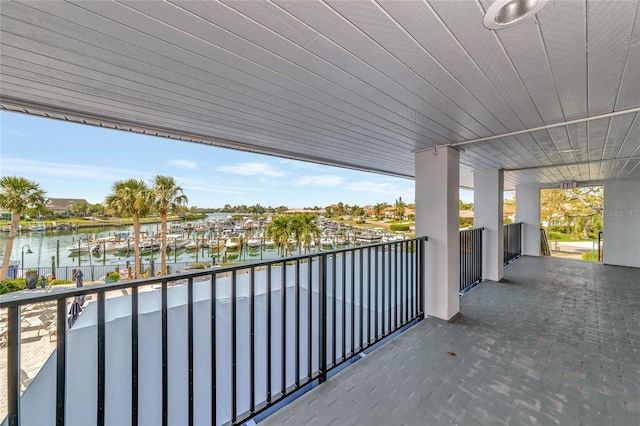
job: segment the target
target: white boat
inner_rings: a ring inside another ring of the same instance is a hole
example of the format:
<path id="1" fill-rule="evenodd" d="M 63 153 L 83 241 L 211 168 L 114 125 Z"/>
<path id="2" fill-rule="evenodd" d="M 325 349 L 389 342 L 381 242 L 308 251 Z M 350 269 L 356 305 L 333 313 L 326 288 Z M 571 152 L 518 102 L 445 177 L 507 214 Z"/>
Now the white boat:
<path id="1" fill-rule="evenodd" d="M 378 234 L 375 234 L 370 233 L 366 234 L 360 234 L 356 236 L 355 241 L 367 244 L 371 244 L 380 243 L 382 240 L 382 236 Z"/>
<path id="2" fill-rule="evenodd" d="M 46 226 L 42 223 L 38 223 L 40 224 L 33 225 L 28 227 L 28 230 L 31 231 L 45 231 L 47 230 Z"/>
<path id="3" fill-rule="evenodd" d="M 241 242 L 239 237 L 231 237 L 226 240 L 225 244 L 225 248 L 228 250 L 236 250 L 240 248 Z"/>
<path id="4" fill-rule="evenodd" d="M 249 248 L 259 248 L 262 244 L 262 239 L 257 237 L 253 237 L 255 238 L 249 238 L 246 243 Z"/>
<path id="5" fill-rule="evenodd" d="M 325 238 L 321 238 L 320 242 L 321 248 L 326 250 L 328 249 L 330 250 L 334 248 L 334 244 L 332 239 L 324 237 Z"/>
<path id="6" fill-rule="evenodd" d="M 89 243 L 85 241 L 80 241 L 69 245 L 66 249 L 71 253 L 79 253 L 96 252 L 100 250 L 100 245 L 94 242 Z"/>
<path id="7" fill-rule="evenodd" d="M 173 250 L 177 250 L 182 249 L 186 247 L 190 241 L 182 238 L 182 235 L 178 234 L 168 234 L 166 241 L 166 250 L 168 251 Z"/>
<path id="8" fill-rule="evenodd" d="M 275 248 L 275 242 L 273 240 L 269 239 L 270 240 L 265 240 L 264 243 L 265 248 L 266 248 L 270 249 Z"/>

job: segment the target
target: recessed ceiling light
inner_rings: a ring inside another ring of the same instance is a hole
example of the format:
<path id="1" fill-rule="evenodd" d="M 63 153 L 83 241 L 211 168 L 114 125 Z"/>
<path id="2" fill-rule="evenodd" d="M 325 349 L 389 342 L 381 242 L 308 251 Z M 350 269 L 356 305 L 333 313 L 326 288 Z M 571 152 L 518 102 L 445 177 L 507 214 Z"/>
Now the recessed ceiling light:
<path id="1" fill-rule="evenodd" d="M 519 22 L 526 17 L 530 16 L 538 12 L 549 0 L 496 0 L 488 9 L 485 14 L 483 21 L 485 27 L 495 30 L 506 28 L 511 26 Z"/>

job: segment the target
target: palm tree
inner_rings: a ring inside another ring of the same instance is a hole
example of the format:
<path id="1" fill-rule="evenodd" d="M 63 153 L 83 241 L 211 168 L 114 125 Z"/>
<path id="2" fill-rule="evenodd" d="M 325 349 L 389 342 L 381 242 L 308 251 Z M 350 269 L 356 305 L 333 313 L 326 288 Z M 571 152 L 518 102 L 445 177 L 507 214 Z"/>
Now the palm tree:
<path id="1" fill-rule="evenodd" d="M 373 210 L 377 220 L 379 220 L 382 214 L 382 213 L 387 206 L 387 204 L 385 203 L 379 203 L 373 206 Z"/>
<path id="2" fill-rule="evenodd" d="M 166 254 L 167 232 L 167 214 L 170 212 L 176 212 L 182 209 L 188 202 L 188 198 L 184 195 L 181 187 L 177 185 L 173 177 L 158 175 L 154 178 L 152 190 L 154 198 L 155 209 L 160 213 L 161 223 L 161 273 L 166 274 Z"/>
<path id="3" fill-rule="evenodd" d="M 281 256 L 286 254 L 289 250 L 288 241 L 291 231 L 290 229 L 289 218 L 283 216 L 279 216 L 272 220 L 272 222 L 266 227 L 265 231 L 266 237 L 273 240 Z"/>
<path id="4" fill-rule="evenodd" d="M 18 232 L 21 215 L 28 209 L 33 208 L 40 210 L 44 208 L 46 191 L 40 187 L 38 183 L 26 179 L 22 177 L 10 176 L 5 176 L 0 179 L 0 208 L 11 212 L 12 216 L 10 231 L 6 242 L 4 258 L 0 270 L 0 281 L 4 281 L 7 277 L 11 253 L 14 239 Z"/>
<path id="5" fill-rule="evenodd" d="M 105 206 L 108 211 L 112 214 L 120 217 L 127 216 L 131 216 L 133 220 L 134 234 L 134 278 L 138 278 L 140 270 L 140 217 L 147 215 L 152 206 L 153 201 L 153 197 L 151 192 L 145 183 L 140 180 L 130 179 L 125 181 L 119 180 L 113 183 L 112 191 L 114 192 L 106 197 Z"/>
<path id="6" fill-rule="evenodd" d="M 402 200 L 401 196 L 400 198 L 396 200 L 394 208 L 394 215 L 397 220 L 401 220 L 403 218 L 406 205 Z"/>
<path id="7" fill-rule="evenodd" d="M 294 222 L 294 234 L 299 246 L 303 245 L 306 254 L 306 252 L 310 244 L 314 239 L 318 239 L 320 235 L 320 230 L 313 216 L 308 214 L 298 214 L 292 218 L 292 222 Z"/>

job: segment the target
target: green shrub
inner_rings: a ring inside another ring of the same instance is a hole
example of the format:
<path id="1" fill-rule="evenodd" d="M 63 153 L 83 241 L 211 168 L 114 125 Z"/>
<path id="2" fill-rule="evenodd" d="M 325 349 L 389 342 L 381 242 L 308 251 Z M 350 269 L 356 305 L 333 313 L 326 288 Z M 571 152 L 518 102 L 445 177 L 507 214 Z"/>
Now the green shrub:
<path id="1" fill-rule="evenodd" d="M 109 272 L 106 276 L 107 280 L 111 281 L 112 282 L 116 282 L 119 280 L 120 276 L 118 272 L 112 271 L 114 272 Z"/>
<path id="2" fill-rule="evenodd" d="M 551 231 L 550 231 L 548 237 L 549 240 L 561 240 L 566 235 L 559 232 Z"/>
<path id="3" fill-rule="evenodd" d="M 16 279 L 11 279 L 0 282 L 0 294 L 4 294 L 20 290 L 26 289 L 26 280 L 23 278 L 18 278 Z"/>
<path id="4" fill-rule="evenodd" d="M 56 285 L 69 284 L 73 282 L 73 281 L 61 279 L 55 279 L 57 280 L 52 280 L 50 283 L 50 285 Z"/>
<path id="5" fill-rule="evenodd" d="M 199 262 L 201 263 L 195 263 L 191 265 L 193 269 L 203 269 L 211 267 L 211 264 L 209 263 Z"/>
<path id="6" fill-rule="evenodd" d="M 596 261 L 597 259 L 597 253 L 595 252 L 589 251 L 588 252 L 584 252 L 581 256 L 582 260 L 589 261 Z"/>
<path id="7" fill-rule="evenodd" d="M 410 230 L 410 226 L 406 224 L 391 224 L 390 226 L 390 230 L 394 232 L 405 232 Z"/>

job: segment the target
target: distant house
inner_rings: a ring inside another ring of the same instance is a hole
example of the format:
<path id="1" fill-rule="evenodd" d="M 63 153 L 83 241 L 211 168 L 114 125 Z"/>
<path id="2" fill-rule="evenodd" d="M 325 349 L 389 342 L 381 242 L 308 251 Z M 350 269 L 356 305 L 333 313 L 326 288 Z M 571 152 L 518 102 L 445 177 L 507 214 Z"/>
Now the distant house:
<path id="1" fill-rule="evenodd" d="M 385 218 L 390 218 L 392 219 L 396 217 L 396 208 L 393 206 L 389 206 L 391 207 L 388 207 L 383 210 L 383 214 Z M 407 218 L 411 215 L 415 215 L 415 210 L 409 208 L 405 206 L 403 210 L 403 214 L 402 219 L 406 219 Z"/>
<path id="2" fill-rule="evenodd" d="M 90 204 L 84 199 L 78 199 L 56 198 L 49 198 L 45 204 L 45 208 L 49 210 L 56 215 L 61 215 L 70 216 L 73 204 L 80 202 Z"/>

